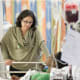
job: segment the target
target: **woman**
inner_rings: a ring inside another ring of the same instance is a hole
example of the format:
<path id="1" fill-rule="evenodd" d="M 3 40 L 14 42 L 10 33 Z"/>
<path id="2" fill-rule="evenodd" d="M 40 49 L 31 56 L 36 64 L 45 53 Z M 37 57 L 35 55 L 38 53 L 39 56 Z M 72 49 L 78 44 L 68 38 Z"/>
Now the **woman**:
<path id="1" fill-rule="evenodd" d="M 49 55 L 49 53 L 44 41 L 40 35 L 40 34 L 37 28 L 36 29 L 37 22 L 36 18 L 34 14 L 31 10 L 25 10 L 21 12 L 16 21 L 16 26 L 10 28 L 3 38 L 1 42 L 1 48 L 3 56 L 5 60 L 5 64 L 10 65 L 10 71 L 25 71 L 29 69 L 35 69 L 35 66 L 32 64 L 12 64 L 13 61 L 20 62 L 36 62 L 40 61 L 40 51 L 42 50 L 46 55 L 47 58 Z M 23 73 L 11 73 L 12 79 L 14 80 L 15 77 L 17 77 L 17 80 L 25 74 Z M 39 68 L 38 68 L 39 70 L 41 69 Z"/>

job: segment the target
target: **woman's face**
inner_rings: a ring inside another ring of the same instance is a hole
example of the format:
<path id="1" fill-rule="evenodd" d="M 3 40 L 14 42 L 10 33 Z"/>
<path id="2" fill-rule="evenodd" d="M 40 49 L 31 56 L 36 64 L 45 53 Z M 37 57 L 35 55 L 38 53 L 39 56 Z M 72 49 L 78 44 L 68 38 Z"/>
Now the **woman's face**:
<path id="1" fill-rule="evenodd" d="M 33 22 L 33 18 L 30 16 L 26 16 L 28 17 L 23 18 L 21 22 L 21 28 L 23 32 L 26 31 L 32 26 Z"/>

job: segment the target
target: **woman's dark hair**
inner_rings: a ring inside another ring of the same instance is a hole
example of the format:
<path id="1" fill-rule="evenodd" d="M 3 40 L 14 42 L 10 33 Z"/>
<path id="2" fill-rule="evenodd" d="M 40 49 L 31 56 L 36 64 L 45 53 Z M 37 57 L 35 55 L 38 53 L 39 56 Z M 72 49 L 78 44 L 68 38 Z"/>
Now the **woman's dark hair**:
<path id="1" fill-rule="evenodd" d="M 31 16 L 33 19 L 33 23 L 31 27 L 31 29 L 32 27 L 34 31 L 36 29 L 37 21 L 37 20 L 34 14 L 31 10 L 25 10 L 21 12 L 16 21 L 16 25 L 17 27 L 21 27 L 21 22 L 23 19 L 24 18 L 28 16 Z"/>

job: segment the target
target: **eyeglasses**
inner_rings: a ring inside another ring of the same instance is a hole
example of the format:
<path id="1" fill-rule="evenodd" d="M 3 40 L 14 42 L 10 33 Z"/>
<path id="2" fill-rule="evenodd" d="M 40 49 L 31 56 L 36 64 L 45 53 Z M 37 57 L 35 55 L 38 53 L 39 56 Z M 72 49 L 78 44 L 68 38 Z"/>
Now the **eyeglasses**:
<path id="1" fill-rule="evenodd" d="M 30 24 L 34 23 L 31 21 L 25 21 L 23 20 L 24 23 L 27 24 L 29 23 Z"/>

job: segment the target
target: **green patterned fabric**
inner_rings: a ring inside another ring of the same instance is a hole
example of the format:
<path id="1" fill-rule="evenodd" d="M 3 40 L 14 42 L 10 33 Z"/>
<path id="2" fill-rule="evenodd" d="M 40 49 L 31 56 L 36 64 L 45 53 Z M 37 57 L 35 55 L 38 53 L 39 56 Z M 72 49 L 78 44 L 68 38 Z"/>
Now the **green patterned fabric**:
<path id="1" fill-rule="evenodd" d="M 31 78 L 31 80 L 49 80 L 50 78 L 50 74 L 48 73 L 38 73 L 34 74 Z"/>

